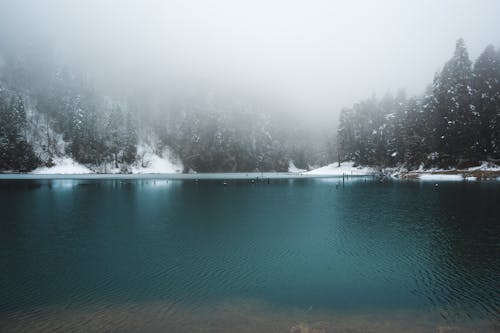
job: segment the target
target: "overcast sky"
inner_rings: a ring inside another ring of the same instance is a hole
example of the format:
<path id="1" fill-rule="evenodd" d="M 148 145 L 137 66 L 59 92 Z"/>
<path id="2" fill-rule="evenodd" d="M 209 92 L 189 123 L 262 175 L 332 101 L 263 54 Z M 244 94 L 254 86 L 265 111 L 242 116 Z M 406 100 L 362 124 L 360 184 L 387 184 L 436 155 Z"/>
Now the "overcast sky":
<path id="1" fill-rule="evenodd" d="M 241 91 L 267 97 L 309 115 L 334 112 L 374 93 L 380 96 L 389 90 L 404 88 L 411 94 L 421 93 L 446 60 L 452 55 L 456 38 L 463 37 L 473 60 L 490 43 L 500 47 L 500 0 L 426 0 L 404 1 L 400 0 L 332 1 L 255 0 L 247 1 L 223 0 L 181 0 L 177 1 L 143 0 L 0 0 L 0 38 L 4 49 L 16 45 L 47 45 L 65 62 L 79 66 L 109 85 L 126 86 L 130 89 L 149 89 L 159 94 L 192 89 L 222 92 Z"/>

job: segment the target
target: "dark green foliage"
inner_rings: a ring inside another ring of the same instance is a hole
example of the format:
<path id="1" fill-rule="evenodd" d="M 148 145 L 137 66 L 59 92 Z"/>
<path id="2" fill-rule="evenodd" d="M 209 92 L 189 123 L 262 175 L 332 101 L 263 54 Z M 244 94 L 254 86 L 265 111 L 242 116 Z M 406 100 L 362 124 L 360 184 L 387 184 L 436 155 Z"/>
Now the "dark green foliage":
<path id="1" fill-rule="evenodd" d="M 425 162 L 430 150 L 430 147 L 428 143 L 429 131 L 425 124 L 425 112 L 419 100 L 415 98 L 412 98 L 408 100 L 404 114 L 400 121 L 402 125 L 402 154 L 399 162 L 404 164 L 411 169 L 418 168 L 421 163 Z"/>
<path id="2" fill-rule="evenodd" d="M 106 157 L 105 143 L 103 139 L 104 134 L 102 124 L 104 120 L 104 116 L 101 111 L 102 103 L 95 92 L 86 83 L 79 79 L 76 75 L 65 69 L 60 69 L 46 86 L 39 90 L 37 96 L 37 109 L 49 119 L 50 126 L 55 132 L 63 135 L 63 139 L 68 143 L 67 151 L 76 161 L 81 163 L 97 165 L 105 161 Z"/>
<path id="3" fill-rule="evenodd" d="M 500 105 L 500 52 L 496 52 L 493 46 L 489 45 L 476 61 L 473 70 L 474 94 L 473 98 L 476 111 L 480 116 L 480 141 L 482 153 L 490 156 L 495 159 L 500 159 L 499 133 Z"/>
<path id="4" fill-rule="evenodd" d="M 68 111 L 70 115 L 70 122 L 67 131 L 66 138 L 69 142 L 68 151 L 76 161 L 86 164 L 97 164 L 101 163 L 104 157 L 105 148 L 104 143 L 101 138 L 102 133 L 98 132 L 98 125 L 99 121 L 97 113 L 91 107 L 83 105 L 79 96 L 77 96 L 73 99 L 74 103 Z"/>
<path id="5" fill-rule="evenodd" d="M 477 60 L 473 71 L 463 40 L 458 39 L 454 55 L 445 65 L 442 71 L 436 75 L 433 84 L 423 97 L 406 100 L 403 93 L 396 98 L 388 95 L 381 100 L 371 99 L 355 104 L 353 108 L 344 110 L 341 115 L 338 137 L 342 160 L 352 160 L 359 164 L 386 166 L 403 165 L 413 169 L 419 166 L 464 167 L 475 165 L 482 160 L 498 160 L 500 150 L 499 138 L 500 108 L 500 67 L 499 55 L 490 45 Z"/>
<path id="6" fill-rule="evenodd" d="M 327 139 L 331 134 L 324 129 L 322 133 L 315 133 L 287 115 L 278 116 L 260 109 L 249 100 L 220 100 L 197 95 L 175 98 L 171 101 L 150 105 L 151 100 L 137 96 L 130 96 L 126 103 L 119 104 L 96 92 L 88 74 L 78 73 L 49 61 L 42 70 L 36 57 L 27 61 L 20 61 L 21 57 L 14 56 L 7 59 L 0 80 L 29 98 L 36 116 L 36 121 L 22 127 L 30 133 L 30 137 L 38 140 L 36 147 L 43 164 L 50 166 L 56 159 L 66 155 L 98 172 L 108 172 L 111 168 L 129 172 L 132 165 L 148 167 L 148 156 L 154 154 L 169 158 L 163 154 L 169 151 L 183 163 L 186 171 L 192 170 L 200 172 L 229 171 L 287 171 L 291 160 L 297 167 L 304 168 L 330 162 L 335 154 L 331 144 L 327 147 Z M 29 79 L 34 72 L 36 77 Z M 0 170 L 7 170 L 2 166 Z"/>
<path id="7" fill-rule="evenodd" d="M 57 71 L 56 75 L 52 78 L 51 83 L 39 91 L 37 98 L 37 109 L 49 118 L 51 127 L 57 133 L 61 133 L 67 144 L 66 152 L 70 154 L 73 159 L 80 163 L 96 166 L 109 164 L 118 169 L 122 163 L 131 164 L 136 161 L 137 147 L 137 131 L 130 112 L 123 112 L 119 106 L 112 107 L 110 111 L 102 98 L 89 85 L 67 70 L 63 69 Z"/>
<path id="8" fill-rule="evenodd" d="M 440 157 L 440 166 L 448 167 L 464 163 L 473 163 L 478 161 L 480 148 L 479 141 L 479 126 L 480 122 L 479 115 L 473 103 L 473 88 L 471 62 L 469 59 L 463 40 L 460 38 L 457 42 L 454 56 L 447 62 L 438 78 L 434 84 L 434 89 L 433 93 L 437 101 L 436 107 L 437 123 L 437 141 L 436 150 Z"/>
<path id="9" fill-rule="evenodd" d="M 166 128 L 157 129 L 158 133 L 163 133 L 162 140 L 164 144 L 170 146 L 173 151 L 179 155 L 185 167 L 186 171 L 193 170 L 200 172 L 206 172 L 239 171 L 243 172 L 260 171 L 285 171 L 289 168 L 285 145 L 282 141 L 273 139 L 276 133 L 268 116 L 255 112 L 248 111 L 230 110 L 231 111 L 206 112 L 202 111 L 196 112 L 181 112 L 172 116 Z"/>
<path id="10" fill-rule="evenodd" d="M 10 93 L 0 87 L 0 170 L 13 171 L 19 171 L 23 172 L 32 170 L 38 166 L 40 162 L 34 153 L 32 148 L 25 139 L 24 131 L 26 124 L 26 113 L 23 101 L 21 96 Z"/>
<path id="11" fill-rule="evenodd" d="M 130 164 L 135 162 L 137 153 L 137 135 L 134 123 L 130 112 L 124 113 L 119 106 L 114 106 L 109 116 L 107 125 L 105 129 L 106 136 L 105 140 L 106 144 L 106 155 L 111 158 L 115 168 L 119 168 L 119 164 L 123 163 Z"/>
<path id="12" fill-rule="evenodd" d="M 95 91 L 89 80 L 67 69 L 45 68 L 39 72 L 35 83 L 29 78 L 37 65 L 8 59 L 0 79 L 8 83 L 11 90 L 0 89 L 0 170 L 27 171 L 65 154 L 97 171 L 106 172 L 109 168 L 129 171 L 132 164 L 145 166 L 145 154 L 161 154 L 168 150 L 181 159 L 186 171 L 213 172 L 286 171 L 291 160 L 297 167 L 305 169 L 315 165 L 324 165 L 336 159 L 354 161 L 358 164 L 380 166 L 405 166 L 412 169 L 420 166 L 465 167 L 485 160 L 500 161 L 500 51 L 489 45 L 472 66 L 462 39 L 457 41 L 453 57 L 446 64 L 422 97 L 407 98 L 403 91 L 394 95 L 388 94 L 380 100 L 374 97 L 359 102 L 341 112 L 336 147 L 333 139 L 327 144 L 328 133 L 314 131 L 293 119 L 290 115 L 266 112 L 253 104 L 210 98 L 205 102 L 199 96 L 151 106 L 139 98 L 121 104 L 111 101 Z M 25 104 L 20 96 L 25 96 L 38 118 L 31 113 L 27 123 Z M 33 145 L 35 138 L 43 138 L 43 143 Z M 38 156 L 32 151 L 34 145 Z"/>
<path id="13" fill-rule="evenodd" d="M 136 161 L 137 155 L 137 149 L 138 139 L 136 126 L 136 122 L 133 117 L 130 111 L 126 113 L 126 117 L 124 127 L 125 132 L 123 136 L 124 140 L 123 139 L 122 151 L 123 149 L 122 156 L 122 161 L 127 164 L 131 164 Z"/>
<path id="14" fill-rule="evenodd" d="M 189 101 L 175 105 L 159 105 L 159 113 L 142 112 L 144 105 L 131 103 L 123 108 L 115 104 L 111 107 L 91 89 L 89 84 L 70 71 L 61 69 L 51 78 L 46 86 L 38 90 L 36 98 L 38 111 L 47 116 L 50 127 L 57 133 L 61 133 L 66 144 L 66 152 L 77 162 L 96 167 L 105 172 L 109 168 L 124 168 L 135 163 L 145 166 L 143 149 L 138 155 L 139 132 L 142 139 L 153 145 L 153 153 L 161 156 L 165 150 L 169 150 L 181 159 L 186 171 L 193 170 L 198 172 L 233 171 L 287 171 L 290 160 L 295 161 L 297 165 L 304 168 L 317 163 L 326 163 L 328 158 L 322 145 L 315 144 L 319 142 L 326 142 L 326 135 L 313 137 L 305 129 L 295 126 L 285 130 L 279 120 L 248 105 L 223 101 L 216 104 L 211 100 L 205 104 Z"/>

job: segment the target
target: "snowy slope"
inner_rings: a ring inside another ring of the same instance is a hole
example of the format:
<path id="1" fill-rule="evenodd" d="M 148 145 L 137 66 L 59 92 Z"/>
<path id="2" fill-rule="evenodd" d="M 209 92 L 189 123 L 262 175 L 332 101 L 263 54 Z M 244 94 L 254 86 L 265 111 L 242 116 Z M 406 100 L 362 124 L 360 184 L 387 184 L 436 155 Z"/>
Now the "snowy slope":
<path id="1" fill-rule="evenodd" d="M 296 167 L 293 161 L 290 161 L 289 163 L 288 172 L 291 173 L 302 173 L 307 171 L 308 170 L 302 169 L 300 169 Z"/>
<path id="2" fill-rule="evenodd" d="M 146 162 L 141 165 L 134 165 L 131 169 L 132 173 L 137 174 L 167 173 L 178 173 L 182 172 L 183 168 L 182 164 L 178 162 L 177 163 L 173 162 L 166 157 L 162 157 L 156 154 L 150 153 L 152 154 L 147 154 L 144 158 Z"/>
<path id="3" fill-rule="evenodd" d="M 86 174 L 93 173 L 93 171 L 86 167 L 76 162 L 69 157 L 61 157 L 59 158 L 55 158 L 53 162 L 55 165 L 51 167 L 41 167 L 36 169 L 31 173 L 36 174 Z"/>
<path id="4" fill-rule="evenodd" d="M 140 142 L 137 148 L 138 157 L 140 157 L 136 163 L 131 166 L 131 172 L 135 174 L 165 173 L 179 173 L 183 171 L 183 164 L 179 159 L 175 158 L 169 149 L 165 146 L 161 151 L 154 148 L 159 146 L 157 137 L 149 136 Z"/>

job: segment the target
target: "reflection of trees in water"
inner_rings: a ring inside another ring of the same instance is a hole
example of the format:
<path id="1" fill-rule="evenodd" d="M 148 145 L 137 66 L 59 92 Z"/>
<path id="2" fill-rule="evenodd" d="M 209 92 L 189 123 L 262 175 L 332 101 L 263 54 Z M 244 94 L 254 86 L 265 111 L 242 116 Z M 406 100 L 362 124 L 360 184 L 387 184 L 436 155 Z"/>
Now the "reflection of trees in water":
<path id="1" fill-rule="evenodd" d="M 434 184 L 411 182 L 394 182 L 377 184 L 352 183 L 335 197 L 341 209 L 341 216 L 337 221 L 337 231 L 342 233 L 344 245 L 343 250 L 355 267 L 360 269 L 353 274 L 369 274 L 371 280 L 379 281 L 380 290 L 386 290 L 385 299 L 392 299 L 389 303 L 414 306 L 419 302 L 426 308 L 430 306 L 444 318 L 451 321 L 464 320 L 477 320 L 483 318 L 496 318 L 498 311 L 498 300 L 497 283 L 499 272 L 497 243 L 499 233 L 498 216 L 492 211 L 499 191 L 495 184 L 442 183 L 434 189 Z M 419 300 L 411 299 L 408 293 L 415 295 Z M 401 295 L 393 295 L 399 290 Z"/>
<path id="2" fill-rule="evenodd" d="M 349 182 L 338 190 L 334 184 L 314 179 L 252 184 L 247 180 L 230 181 L 228 187 L 216 180 L 191 181 L 142 179 L 137 180 L 78 180 L 27 182 L 37 189 L 26 191 L 0 187 L 2 209 L 7 220 L 2 220 L 1 246 L 14 255 L 1 258 L 7 273 L 0 277 L 4 310 L 14 311 L 30 307 L 83 303 L 90 307 L 98 300 L 122 304 L 128 301 L 144 304 L 170 302 L 197 307 L 203 302 L 215 304 L 228 297 L 251 296 L 287 308 L 317 311 L 355 311 L 359 313 L 400 309 L 422 309 L 432 316 L 443 315 L 442 322 L 454 322 L 470 315 L 475 326 L 483 318 L 495 319 L 498 296 L 493 278 L 498 275 L 497 255 L 498 227 L 495 223 L 495 212 L 486 208 L 494 207 L 499 189 L 493 184 L 442 184 L 436 189 L 432 184 L 413 182 Z"/>
<path id="3" fill-rule="evenodd" d="M 499 312 L 498 276 L 500 276 L 499 264 L 498 237 L 500 233 L 500 227 L 497 221 L 498 217 L 493 211 L 500 191 L 494 183 L 475 184 L 454 183 L 452 184 L 440 184 L 439 188 L 432 196 L 433 202 L 433 225 L 436 229 L 434 236 L 433 248 L 441 250 L 438 256 L 434 254 L 432 270 L 424 275 L 422 280 L 432 303 L 438 308 L 443 317 L 458 320 L 473 320 L 497 316 Z"/>

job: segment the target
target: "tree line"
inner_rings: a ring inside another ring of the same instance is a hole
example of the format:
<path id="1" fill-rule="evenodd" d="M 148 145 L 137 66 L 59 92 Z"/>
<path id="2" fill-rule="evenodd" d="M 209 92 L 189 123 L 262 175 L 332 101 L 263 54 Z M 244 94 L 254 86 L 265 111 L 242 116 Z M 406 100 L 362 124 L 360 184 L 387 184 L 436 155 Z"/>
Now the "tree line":
<path id="1" fill-rule="evenodd" d="M 52 166 L 58 157 L 67 156 L 97 172 L 108 172 L 113 169 L 128 173 L 132 166 L 146 166 L 144 151 L 145 146 L 153 153 L 168 159 L 174 158 L 182 161 L 184 171 L 215 172 L 287 171 L 291 160 L 300 168 L 327 163 L 331 158 L 331 144 L 327 141 L 328 133 L 313 136 L 306 128 L 298 126 L 252 104 L 207 98 L 189 99 L 176 103 L 155 105 L 155 112 L 148 109 L 148 105 L 138 100 L 118 101 L 97 91 L 91 81 L 63 66 L 57 66 L 41 75 L 33 75 L 36 69 L 25 63 L 17 65 L 14 59 L 0 77 L 0 171 L 29 171 L 40 166 Z M 162 156 L 166 150 L 170 151 L 168 156 Z"/>
<path id="2" fill-rule="evenodd" d="M 341 112 L 337 134 L 310 130 L 291 118 L 268 111 L 250 103 L 205 98 L 154 105 L 155 113 L 139 100 L 118 101 L 99 92 L 87 77 L 58 64 L 41 66 L 39 61 L 30 62 L 18 57 L 4 57 L 5 63 L 0 74 L 0 171 L 29 171 L 40 166 L 51 166 L 57 157 L 68 156 L 98 172 L 107 172 L 112 169 L 128 172 L 132 166 L 145 166 L 144 146 L 160 157 L 167 150 L 171 152 L 171 156 L 182 161 L 184 171 L 213 172 L 287 171 L 290 162 L 303 169 L 338 161 L 353 161 L 358 164 L 386 167 L 402 166 L 411 169 L 421 167 L 468 167 L 486 161 L 498 162 L 500 157 L 500 51 L 489 45 L 473 64 L 469 58 L 464 42 L 461 38 L 456 44 L 454 55 L 435 76 L 434 80 L 422 96 L 407 97 L 404 92 L 366 99 Z"/>
<path id="3" fill-rule="evenodd" d="M 432 84 L 428 87 L 423 95 L 408 98 L 404 92 L 400 92 L 393 96 L 389 94 L 380 99 L 373 97 L 359 102 L 341 112 L 338 133 L 338 160 L 350 160 L 362 165 L 369 165 L 387 167 L 401 166 L 411 169 L 421 167 L 467 167 L 476 165 L 482 161 L 498 162 L 500 158 L 500 51 L 490 44 L 472 64 L 463 39 L 458 39 L 453 56 L 435 76 Z"/>

